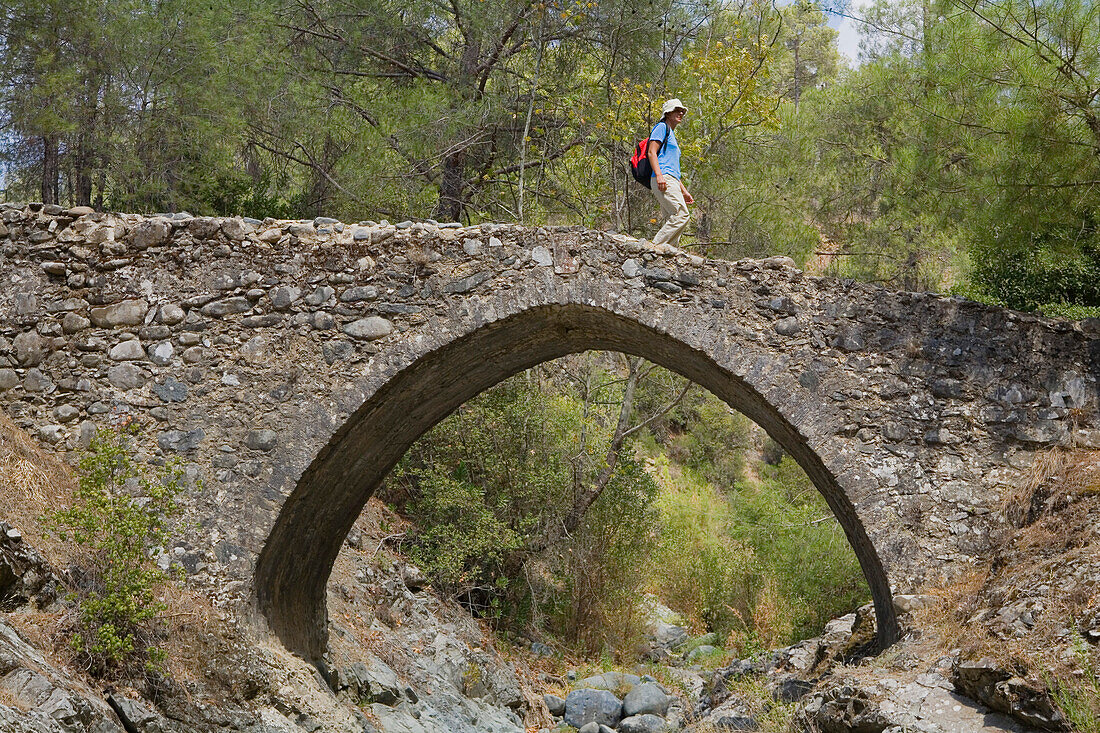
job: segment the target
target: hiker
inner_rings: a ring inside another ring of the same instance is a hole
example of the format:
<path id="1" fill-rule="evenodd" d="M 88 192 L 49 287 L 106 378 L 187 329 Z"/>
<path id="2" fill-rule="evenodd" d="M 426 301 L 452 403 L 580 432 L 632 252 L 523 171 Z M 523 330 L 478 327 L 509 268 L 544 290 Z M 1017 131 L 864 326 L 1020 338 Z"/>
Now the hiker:
<path id="1" fill-rule="evenodd" d="M 691 217 L 687 206 L 695 201 L 681 180 L 680 163 L 680 150 L 674 131 L 688 110 L 677 97 L 665 102 L 662 108 L 662 120 L 655 125 L 649 137 L 647 156 L 653 171 L 653 180 L 650 187 L 666 217 L 664 224 L 652 240 L 654 244 L 667 243 L 675 246 L 682 232 Z"/>

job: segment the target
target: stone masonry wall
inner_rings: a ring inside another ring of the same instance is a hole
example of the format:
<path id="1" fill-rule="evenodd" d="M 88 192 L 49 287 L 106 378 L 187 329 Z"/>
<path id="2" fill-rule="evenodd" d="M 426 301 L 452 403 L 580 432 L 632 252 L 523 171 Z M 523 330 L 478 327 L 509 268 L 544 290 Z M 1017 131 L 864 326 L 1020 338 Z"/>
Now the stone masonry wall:
<path id="1" fill-rule="evenodd" d="M 196 487 L 187 500 L 196 525 L 164 556 L 183 560 L 193 583 L 247 610 L 254 600 L 286 643 L 310 655 L 324 648 L 324 583 L 344 533 L 375 486 L 412 441 L 461 402 L 519 369 L 573 351 L 602 347 L 641 355 L 693 378 L 761 424 L 799 460 L 838 515 L 870 580 L 881 618 L 890 597 L 981 558 L 1001 524 L 1000 504 L 1039 452 L 1061 444 L 1099 447 L 1097 379 L 1100 374 L 1100 322 L 1060 322 L 944 297 L 806 276 L 782 260 L 718 262 L 618 235 L 571 228 L 369 222 L 286 221 L 108 214 L 38 205 L 1 204 L 0 209 L 0 406 L 41 440 L 65 452 L 86 446 L 96 426 L 134 420 L 143 428 L 138 458 L 153 464 L 178 455 Z"/>

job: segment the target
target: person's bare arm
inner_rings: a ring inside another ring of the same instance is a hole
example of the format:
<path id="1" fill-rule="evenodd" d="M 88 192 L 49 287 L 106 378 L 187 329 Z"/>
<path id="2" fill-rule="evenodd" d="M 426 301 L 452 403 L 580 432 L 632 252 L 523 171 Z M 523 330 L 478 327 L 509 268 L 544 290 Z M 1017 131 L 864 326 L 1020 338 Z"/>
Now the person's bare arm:
<path id="1" fill-rule="evenodd" d="M 693 204 L 694 200 L 690 193 L 681 180 L 680 185 L 684 198 L 686 204 Z"/>
<path id="2" fill-rule="evenodd" d="M 660 141 L 650 139 L 648 144 L 647 157 L 653 170 L 656 175 L 656 183 L 660 191 L 665 191 L 667 187 L 667 183 L 660 169 L 657 156 L 662 144 Z"/>

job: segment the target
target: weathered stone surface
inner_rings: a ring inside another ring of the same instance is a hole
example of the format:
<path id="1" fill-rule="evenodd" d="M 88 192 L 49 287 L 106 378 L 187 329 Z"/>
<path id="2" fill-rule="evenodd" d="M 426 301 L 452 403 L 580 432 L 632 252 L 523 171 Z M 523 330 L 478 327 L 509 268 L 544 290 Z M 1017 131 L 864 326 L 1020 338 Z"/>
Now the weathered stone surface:
<path id="1" fill-rule="evenodd" d="M 48 348 L 48 342 L 35 331 L 19 333 L 13 340 L 13 353 L 19 365 L 31 367 L 36 366 L 45 358 Z"/>
<path id="2" fill-rule="evenodd" d="M 72 334 L 88 328 L 91 324 L 90 320 L 74 312 L 67 312 L 62 321 L 62 329 L 65 334 Z"/>
<path id="3" fill-rule="evenodd" d="M 31 429 L 61 425 L 54 410 L 69 402 L 103 426 L 124 416 L 163 431 L 208 431 L 187 455 L 206 488 L 196 503 L 209 519 L 193 531 L 195 546 L 234 537 L 244 561 L 227 572 L 294 650 L 316 657 L 324 645 L 324 586 L 340 531 L 322 518 L 355 516 L 383 476 L 378 473 L 456 405 L 530 364 L 591 348 L 632 352 L 682 372 L 766 428 L 801 465 L 837 512 L 868 577 L 885 638 L 896 632 L 893 597 L 984 557 L 1000 528 L 993 508 L 1043 451 L 1097 434 L 1098 333 L 1089 322 L 1065 324 L 954 299 L 805 276 L 781 261 L 721 263 L 607 232 L 492 226 L 459 232 L 428 223 L 368 224 L 371 242 L 346 231 L 335 247 L 338 224 L 269 222 L 261 235 L 226 244 L 226 220 L 91 213 L 66 230 L 69 240 L 44 255 L 29 242 L 22 207 L 2 212 L 11 233 L 0 254 L 0 272 L 19 287 L 0 288 L 0 386 L 0 404 L 19 403 L 20 420 Z M 220 445 L 241 446 L 250 429 L 270 429 L 283 438 L 271 452 L 255 451 L 232 470 L 212 468 Z M 125 330 L 151 345 L 146 368 L 108 358 Z M 170 223 L 171 246 L 155 246 L 134 257 L 135 237 L 159 218 Z M 189 391 L 184 402 L 163 403 L 148 381 L 164 385 L 169 372 Z M 20 386 L 32 366 L 55 386 L 28 395 Z M 340 301 L 340 293 L 377 287 L 377 299 Z M 157 432 L 138 439 L 138 449 L 158 459 Z M 65 280 L 42 270 L 42 261 L 62 262 L 70 272 Z M 30 213 L 38 230 L 53 224 L 42 207 Z M 66 429 L 61 447 L 74 448 L 78 439 Z M 202 503 L 219 496 L 217 511 Z"/>
<path id="4" fill-rule="evenodd" d="M 277 435 L 274 431 L 266 429 L 249 431 L 246 437 L 245 444 L 249 449 L 265 452 L 272 450 L 277 444 L 278 440 Z"/>
<path id="5" fill-rule="evenodd" d="M 622 702 L 624 717 L 652 714 L 663 717 L 667 711 L 672 699 L 660 684 L 653 682 L 645 682 L 635 686 L 627 693 Z"/>
<path id="6" fill-rule="evenodd" d="M 368 340 L 375 340 L 389 335 L 393 330 L 393 324 L 387 319 L 376 316 L 359 319 L 342 327 L 341 330 L 354 338 Z"/>
<path id="7" fill-rule="evenodd" d="M 155 384 L 151 387 L 151 391 L 164 402 L 182 402 L 187 398 L 189 389 L 186 384 L 181 383 L 170 375 L 163 383 Z"/>
<path id="8" fill-rule="evenodd" d="M 664 718 L 660 716 L 652 714 L 640 714 L 623 718 L 620 722 L 617 729 L 619 733 L 664 733 L 668 730 L 668 726 Z"/>
<path id="9" fill-rule="evenodd" d="M 169 239 L 170 227 L 167 221 L 163 219 L 152 219 L 140 223 L 133 231 L 131 237 L 131 246 L 138 250 L 143 250 L 163 244 Z"/>
<path id="10" fill-rule="evenodd" d="M 570 692 L 566 699 L 565 723 L 577 728 L 591 722 L 614 727 L 618 724 L 622 717 L 622 703 L 615 695 L 608 691 L 584 688 Z"/>
<path id="11" fill-rule="evenodd" d="M 190 452 L 197 448 L 205 437 L 205 432 L 201 427 L 188 431 L 172 430 L 161 433 L 157 440 L 162 450 L 177 452 Z"/>
<path id="12" fill-rule="evenodd" d="M 107 306 L 90 309 L 90 319 L 93 325 L 102 328 L 113 328 L 121 326 L 133 326 L 143 324 L 148 308 L 148 304 L 145 300 L 136 299 L 124 301 Z"/>
<path id="13" fill-rule="evenodd" d="M 137 389 L 145 385 L 147 381 L 147 374 L 139 367 L 129 362 L 110 367 L 107 371 L 108 382 L 113 386 L 123 390 Z"/>
<path id="14" fill-rule="evenodd" d="M 128 339 L 117 344 L 110 349 L 107 356 L 114 361 L 131 361 L 146 360 L 146 354 L 144 348 L 139 339 Z"/>
<path id="15" fill-rule="evenodd" d="M 246 298 L 241 296 L 237 296 L 223 300 L 214 301 L 203 306 L 200 310 L 203 315 L 219 318 L 229 315 L 246 312 L 252 309 L 252 303 Z"/>

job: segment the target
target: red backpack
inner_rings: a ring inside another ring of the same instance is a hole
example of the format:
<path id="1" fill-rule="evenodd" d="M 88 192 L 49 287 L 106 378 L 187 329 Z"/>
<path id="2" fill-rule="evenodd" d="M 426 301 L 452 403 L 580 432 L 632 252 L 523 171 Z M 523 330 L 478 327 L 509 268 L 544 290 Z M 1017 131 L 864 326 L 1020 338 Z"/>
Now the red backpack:
<path id="1" fill-rule="evenodd" d="M 631 172 L 634 179 L 641 185 L 647 188 L 651 188 L 651 183 L 653 171 L 647 155 L 649 138 L 648 137 L 636 143 L 634 153 L 630 160 Z M 664 138 L 658 151 L 658 155 L 667 142 L 671 129 L 666 125 L 666 133 Z"/>

